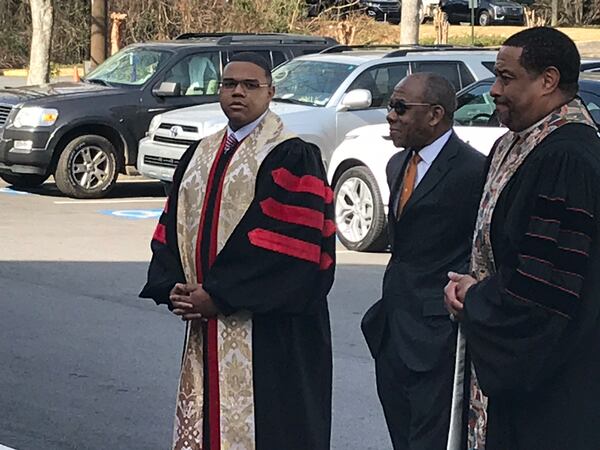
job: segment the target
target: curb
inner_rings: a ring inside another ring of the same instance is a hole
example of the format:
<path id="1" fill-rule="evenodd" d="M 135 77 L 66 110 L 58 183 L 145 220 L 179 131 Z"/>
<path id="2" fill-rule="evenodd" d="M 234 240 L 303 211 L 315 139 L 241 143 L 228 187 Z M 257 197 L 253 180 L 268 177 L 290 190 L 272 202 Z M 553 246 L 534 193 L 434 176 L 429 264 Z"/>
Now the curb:
<path id="1" fill-rule="evenodd" d="M 28 69 L 7 69 L 1 70 L 0 68 L 0 76 L 13 77 L 28 77 Z M 58 76 L 74 76 L 75 68 L 60 68 L 58 72 Z M 77 71 L 80 77 L 84 75 L 84 70 L 82 67 L 78 67 Z"/>

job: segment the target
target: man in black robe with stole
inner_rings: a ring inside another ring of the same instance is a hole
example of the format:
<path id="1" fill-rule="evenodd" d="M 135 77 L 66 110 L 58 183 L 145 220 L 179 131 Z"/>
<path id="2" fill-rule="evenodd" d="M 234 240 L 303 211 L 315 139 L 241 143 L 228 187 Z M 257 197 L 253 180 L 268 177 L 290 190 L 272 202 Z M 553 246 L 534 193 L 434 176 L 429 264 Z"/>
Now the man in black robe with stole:
<path id="1" fill-rule="evenodd" d="M 600 142 L 595 124 L 586 108 L 577 96 L 580 58 L 574 43 L 565 34 L 550 28 L 540 27 L 522 31 L 508 38 L 499 51 L 495 66 L 496 80 L 491 90 L 500 120 L 510 131 L 496 143 L 488 160 L 487 178 L 480 206 L 474 239 L 470 275 L 450 273 L 444 299 L 450 312 L 459 319 L 474 372 L 467 371 L 467 390 L 455 389 L 457 396 L 467 391 L 468 419 L 451 430 L 451 450 L 466 448 L 458 435 L 467 433 L 469 449 L 506 450 L 592 450 L 600 448 L 600 248 L 598 221 L 600 214 Z"/>
<path id="2" fill-rule="evenodd" d="M 152 240 L 153 257 L 142 296 L 163 304 L 188 323 L 175 418 L 173 449 L 216 450 L 223 448 L 246 450 L 329 450 L 330 444 L 332 364 L 329 318 L 326 298 L 333 281 L 335 261 L 335 228 L 333 218 L 333 196 L 327 181 L 319 150 L 290 133 L 268 107 L 274 93 L 269 64 L 256 53 L 235 54 L 224 70 L 219 94 L 221 106 L 229 120 L 228 126 L 187 149 L 175 173 L 173 188 Z"/>

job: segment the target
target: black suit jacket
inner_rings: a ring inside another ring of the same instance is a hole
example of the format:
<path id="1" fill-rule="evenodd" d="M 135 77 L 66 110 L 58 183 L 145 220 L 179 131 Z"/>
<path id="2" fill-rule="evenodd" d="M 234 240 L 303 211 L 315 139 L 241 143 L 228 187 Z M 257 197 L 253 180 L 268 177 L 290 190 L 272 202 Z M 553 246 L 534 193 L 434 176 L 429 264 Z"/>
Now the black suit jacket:
<path id="1" fill-rule="evenodd" d="M 387 165 L 387 175 L 390 192 L 388 228 L 392 247 L 392 255 L 384 276 L 382 299 L 370 308 L 364 316 L 361 326 L 373 357 L 377 357 L 384 336 L 392 340 L 399 357 L 413 371 L 423 371 L 432 370 L 445 352 L 454 353 L 456 326 L 451 322 L 443 301 L 443 289 L 448 280 L 447 271 L 465 272 L 468 268 L 473 232 L 482 188 L 485 157 L 465 143 L 453 133 L 450 138 L 412 194 L 399 218 L 395 214 L 395 205 L 410 151 L 404 150 L 393 156 Z M 387 325 L 388 333 L 384 333 Z"/>

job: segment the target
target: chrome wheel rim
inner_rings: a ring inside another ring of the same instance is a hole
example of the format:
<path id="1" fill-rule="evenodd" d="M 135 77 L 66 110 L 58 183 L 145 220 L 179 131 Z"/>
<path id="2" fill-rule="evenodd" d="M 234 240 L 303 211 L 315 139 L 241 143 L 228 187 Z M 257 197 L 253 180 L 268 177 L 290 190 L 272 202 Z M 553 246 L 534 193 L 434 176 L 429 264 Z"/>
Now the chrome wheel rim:
<path id="1" fill-rule="evenodd" d="M 337 194 L 335 203 L 336 223 L 338 232 L 348 241 L 353 243 L 357 243 L 363 240 L 366 236 L 371 228 L 374 214 L 373 207 L 373 196 L 368 186 L 362 179 L 355 177 L 351 177 L 344 181 Z"/>
<path id="2" fill-rule="evenodd" d="M 91 190 L 103 185 L 107 181 L 110 176 L 111 170 L 111 162 L 109 157 L 103 149 L 97 146 L 91 145 L 86 145 L 77 151 L 72 160 L 71 169 L 71 173 L 72 177 L 79 186 L 87 190 Z"/>

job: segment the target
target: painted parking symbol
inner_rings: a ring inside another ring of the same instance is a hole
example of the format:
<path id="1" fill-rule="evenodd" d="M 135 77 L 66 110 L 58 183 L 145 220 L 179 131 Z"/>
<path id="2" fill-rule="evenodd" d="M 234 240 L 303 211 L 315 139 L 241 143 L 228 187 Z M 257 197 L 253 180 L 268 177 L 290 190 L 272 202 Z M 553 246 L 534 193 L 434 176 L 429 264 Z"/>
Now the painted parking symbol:
<path id="1" fill-rule="evenodd" d="M 155 219 L 159 218 L 162 212 L 162 209 L 129 209 L 127 210 L 105 210 L 99 211 L 101 214 L 110 215 L 115 217 L 133 220 Z"/>
<path id="2" fill-rule="evenodd" d="M 0 188 L 0 193 L 3 193 L 11 195 L 30 195 L 30 193 L 16 190 L 10 188 L 4 187 L 6 188 Z"/>

